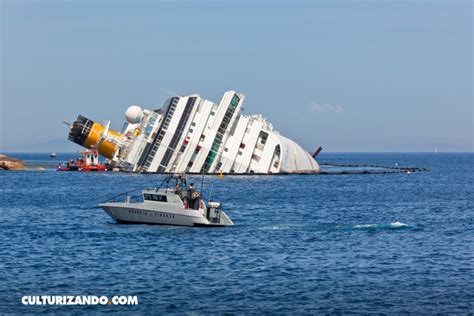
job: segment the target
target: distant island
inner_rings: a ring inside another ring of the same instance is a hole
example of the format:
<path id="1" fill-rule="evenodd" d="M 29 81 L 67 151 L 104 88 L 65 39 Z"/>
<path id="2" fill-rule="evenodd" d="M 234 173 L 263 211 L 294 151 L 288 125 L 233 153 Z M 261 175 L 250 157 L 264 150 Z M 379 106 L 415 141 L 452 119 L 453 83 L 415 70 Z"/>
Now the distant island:
<path id="1" fill-rule="evenodd" d="M 9 157 L 5 155 L 0 154 L 0 170 L 25 170 L 27 169 L 22 160 L 14 158 Z"/>

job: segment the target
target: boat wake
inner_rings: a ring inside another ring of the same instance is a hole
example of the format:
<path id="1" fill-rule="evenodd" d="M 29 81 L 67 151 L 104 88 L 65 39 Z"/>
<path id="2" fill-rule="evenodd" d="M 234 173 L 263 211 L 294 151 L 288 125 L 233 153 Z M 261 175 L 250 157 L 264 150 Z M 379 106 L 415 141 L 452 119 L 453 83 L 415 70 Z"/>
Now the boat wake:
<path id="1" fill-rule="evenodd" d="M 364 230 L 369 231 L 389 229 L 401 229 L 416 228 L 410 225 L 397 221 L 391 223 L 387 224 L 368 224 L 346 225 L 330 224 L 308 225 L 301 225 L 279 224 L 261 227 L 260 229 L 268 231 L 281 230 L 300 230 L 323 231 L 337 231 Z"/>
<path id="2" fill-rule="evenodd" d="M 358 229 L 394 229 L 407 228 L 411 227 L 407 224 L 398 221 L 387 224 L 361 224 L 353 226 L 353 228 Z"/>
<path id="3" fill-rule="evenodd" d="M 259 229 L 264 230 L 286 230 L 298 228 L 298 227 L 294 225 L 282 224 L 277 224 L 275 225 L 262 227 Z"/>

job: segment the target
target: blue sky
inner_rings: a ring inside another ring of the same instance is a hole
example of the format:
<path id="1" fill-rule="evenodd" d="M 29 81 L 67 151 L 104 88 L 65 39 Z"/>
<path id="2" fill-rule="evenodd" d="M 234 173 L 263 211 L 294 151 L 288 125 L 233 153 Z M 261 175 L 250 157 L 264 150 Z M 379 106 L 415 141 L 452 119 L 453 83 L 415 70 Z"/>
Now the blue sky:
<path id="1" fill-rule="evenodd" d="M 168 96 L 167 90 L 182 95 L 195 93 L 217 102 L 224 91 L 233 89 L 246 95 L 245 114 L 262 113 L 283 134 L 294 139 L 310 151 L 320 144 L 327 151 L 434 151 L 473 151 L 472 24 L 472 1 L 256 1 L 14 1 L 2 0 L 1 5 L 1 84 L 0 151 L 50 151 L 73 150 L 77 148 L 66 140 L 67 128 L 61 121 L 73 121 L 79 113 L 97 121 L 111 120 L 113 128 L 120 129 L 124 121 L 124 110 L 133 103 L 146 108 L 158 108 Z"/>

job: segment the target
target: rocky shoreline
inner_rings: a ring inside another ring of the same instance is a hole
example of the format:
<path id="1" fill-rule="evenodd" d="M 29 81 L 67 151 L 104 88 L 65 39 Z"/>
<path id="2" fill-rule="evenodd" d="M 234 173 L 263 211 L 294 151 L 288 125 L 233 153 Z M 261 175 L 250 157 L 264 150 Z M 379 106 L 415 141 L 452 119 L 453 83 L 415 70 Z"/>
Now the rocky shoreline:
<path id="1" fill-rule="evenodd" d="M 22 160 L 14 158 L 9 157 L 5 155 L 0 154 L 0 170 L 27 170 L 27 169 Z"/>

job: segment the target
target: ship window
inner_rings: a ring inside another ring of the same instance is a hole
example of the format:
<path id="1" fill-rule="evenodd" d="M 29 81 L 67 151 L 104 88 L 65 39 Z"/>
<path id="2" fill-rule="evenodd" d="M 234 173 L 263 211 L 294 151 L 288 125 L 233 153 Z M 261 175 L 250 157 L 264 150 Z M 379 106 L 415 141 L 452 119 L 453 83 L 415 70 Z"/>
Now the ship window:
<path id="1" fill-rule="evenodd" d="M 211 116 L 215 115 L 215 113 L 216 112 L 212 111 L 210 113 Z"/>
<path id="2" fill-rule="evenodd" d="M 151 195 L 153 200 L 155 201 L 162 202 L 167 202 L 167 197 L 166 195 L 162 195 L 154 194 L 152 195 Z"/>
<path id="3" fill-rule="evenodd" d="M 193 122 L 192 121 L 191 126 L 195 127 L 193 126 L 196 126 L 196 124 L 197 123 Z"/>
<path id="4" fill-rule="evenodd" d="M 144 200 L 148 200 L 162 202 L 167 202 L 167 197 L 166 195 L 148 194 L 144 194 Z"/>
<path id="5" fill-rule="evenodd" d="M 228 152 L 228 148 L 227 147 L 223 150 L 226 152 Z"/>
<path id="6" fill-rule="evenodd" d="M 245 144 L 243 143 L 241 143 L 240 146 L 241 149 L 244 149 L 245 148 Z"/>

